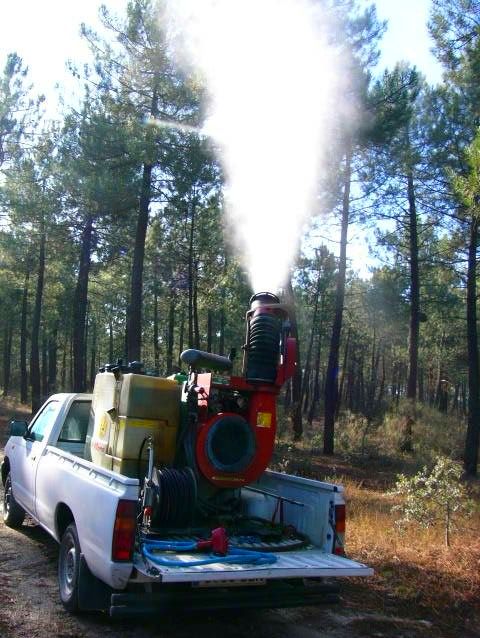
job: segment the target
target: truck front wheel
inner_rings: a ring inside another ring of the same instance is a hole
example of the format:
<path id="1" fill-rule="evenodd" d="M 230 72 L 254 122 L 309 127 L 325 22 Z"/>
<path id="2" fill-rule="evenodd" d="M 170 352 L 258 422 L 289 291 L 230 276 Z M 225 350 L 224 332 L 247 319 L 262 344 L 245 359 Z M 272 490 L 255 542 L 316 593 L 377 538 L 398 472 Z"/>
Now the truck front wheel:
<path id="1" fill-rule="evenodd" d="M 5 525 L 12 528 L 19 528 L 23 523 L 25 516 L 24 510 L 19 506 L 14 497 L 12 487 L 11 474 L 9 473 L 6 478 L 4 489 L 3 512 L 3 520 Z"/>
<path id="2" fill-rule="evenodd" d="M 62 537 L 59 551 L 58 578 L 60 597 L 64 606 L 69 612 L 74 613 L 79 612 L 79 598 L 78 594 L 79 588 L 80 558 L 81 553 L 77 530 L 75 523 L 71 523 L 66 529 Z"/>

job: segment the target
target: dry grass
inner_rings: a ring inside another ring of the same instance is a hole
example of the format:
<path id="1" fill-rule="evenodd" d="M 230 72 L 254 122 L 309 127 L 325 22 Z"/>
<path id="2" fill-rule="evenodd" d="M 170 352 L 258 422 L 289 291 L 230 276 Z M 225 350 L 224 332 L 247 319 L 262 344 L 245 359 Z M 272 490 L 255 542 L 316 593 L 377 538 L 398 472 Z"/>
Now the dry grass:
<path id="1" fill-rule="evenodd" d="M 461 635 L 460 626 L 466 631 L 478 626 L 480 615 L 480 518 L 478 512 L 455 534 L 451 548 L 445 548 L 442 529 L 424 529 L 416 525 L 402 532 L 395 525 L 395 516 L 391 512 L 392 498 L 377 489 L 368 489 L 358 482 L 345 477 L 343 483 L 346 489 L 347 505 L 347 550 L 351 556 L 374 567 L 376 573 L 370 584 L 378 602 L 394 601 L 399 611 L 411 616 L 429 616 L 446 629 L 450 629 L 454 635 Z"/>
<path id="2" fill-rule="evenodd" d="M 345 587 L 345 605 L 363 612 L 393 614 L 408 619 L 425 619 L 433 622 L 443 635 L 459 637 L 479 635 L 480 619 L 480 485 L 472 485 L 475 500 L 479 505 L 472 518 L 460 522 L 460 529 L 453 534 L 452 546 L 446 549 L 442 529 L 423 529 L 417 525 L 401 532 L 395 524 L 396 516 L 390 512 L 394 501 L 387 493 L 394 483 L 398 472 L 413 473 L 419 468 L 416 459 L 378 457 L 374 459 L 345 459 L 313 454 L 308 443 L 294 445 L 281 442 L 277 449 L 278 466 L 287 463 L 286 471 L 315 478 L 339 483 L 344 486 L 347 503 L 347 525 L 346 538 L 348 555 L 375 568 L 375 576 L 371 579 L 354 580 Z"/>

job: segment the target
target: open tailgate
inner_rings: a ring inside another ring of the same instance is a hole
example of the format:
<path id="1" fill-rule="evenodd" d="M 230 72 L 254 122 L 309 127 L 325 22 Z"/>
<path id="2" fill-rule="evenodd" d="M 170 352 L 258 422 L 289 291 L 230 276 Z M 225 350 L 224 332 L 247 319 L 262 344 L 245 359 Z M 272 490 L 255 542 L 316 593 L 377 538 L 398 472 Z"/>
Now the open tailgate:
<path id="1" fill-rule="evenodd" d="M 135 581 L 142 582 L 155 580 L 166 583 L 192 583 L 222 581 L 237 581 L 259 579 L 265 580 L 297 578 L 339 577 L 368 576 L 373 575 L 373 569 L 361 563 L 316 549 L 306 549 L 297 551 L 279 552 L 274 553 L 277 559 L 275 563 L 270 565 L 226 564 L 218 563 L 198 566 L 170 567 L 156 565 L 147 558 L 139 554 L 135 554 L 134 565 L 138 572 Z M 173 554 L 169 553 L 168 557 L 175 560 L 187 562 L 200 558 L 200 554 Z"/>

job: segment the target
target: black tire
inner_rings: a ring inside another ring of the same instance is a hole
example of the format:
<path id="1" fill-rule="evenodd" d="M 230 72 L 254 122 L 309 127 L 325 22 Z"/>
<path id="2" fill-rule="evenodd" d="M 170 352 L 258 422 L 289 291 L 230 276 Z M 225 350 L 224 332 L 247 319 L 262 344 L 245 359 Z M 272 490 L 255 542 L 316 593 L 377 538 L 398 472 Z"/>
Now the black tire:
<path id="1" fill-rule="evenodd" d="M 58 579 L 60 598 L 62 603 L 67 610 L 72 613 L 80 612 L 78 590 L 79 592 L 80 555 L 81 553 L 78 535 L 75 523 L 71 523 L 66 529 L 62 537 L 59 552 L 58 575 Z"/>
<path id="2" fill-rule="evenodd" d="M 4 486 L 3 513 L 3 520 L 5 525 L 11 528 L 18 528 L 22 525 L 25 518 L 25 512 L 19 504 L 16 501 L 13 494 L 11 477 L 10 472 L 6 478 Z"/>

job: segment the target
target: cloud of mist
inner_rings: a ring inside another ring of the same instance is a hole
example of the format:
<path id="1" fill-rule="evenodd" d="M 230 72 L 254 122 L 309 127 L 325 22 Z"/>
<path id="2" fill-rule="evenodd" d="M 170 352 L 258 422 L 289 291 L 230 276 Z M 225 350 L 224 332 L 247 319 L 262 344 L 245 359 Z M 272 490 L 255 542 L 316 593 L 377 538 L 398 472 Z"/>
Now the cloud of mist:
<path id="1" fill-rule="evenodd" d="M 166 4 L 174 45 L 174 53 L 202 75 L 206 83 L 209 100 L 204 131 L 213 137 L 220 152 L 227 179 L 225 194 L 228 219 L 227 228 L 228 238 L 237 248 L 255 291 L 277 291 L 284 283 L 298 250 L 304 224 L 316 209 L 315 195 L 323 161 L 328 153 L 330 130 L 339 73 L 334 50 L 327 44 L 328 23 L 317 7 L 307 0 L 171 0 Z"/>

